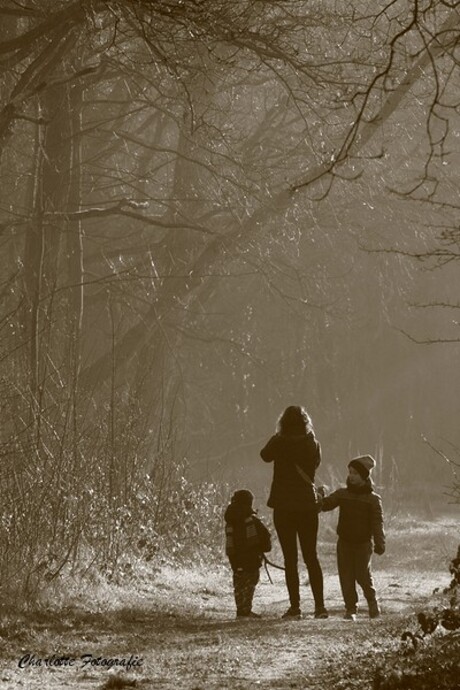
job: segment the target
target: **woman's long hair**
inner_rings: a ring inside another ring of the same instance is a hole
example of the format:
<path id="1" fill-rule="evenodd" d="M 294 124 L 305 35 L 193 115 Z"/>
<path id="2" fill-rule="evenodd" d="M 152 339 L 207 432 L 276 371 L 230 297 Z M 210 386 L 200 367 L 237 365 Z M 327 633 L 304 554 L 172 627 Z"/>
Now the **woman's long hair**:
<path id="1" fill-rule="evenodd" d="M 312 421 L 305 408 L 298 406 L 288 406 L 279 418 L 277 424 L 277 432 L 283 435 L 299 435 L 306 434 L 313 431 Z"/>

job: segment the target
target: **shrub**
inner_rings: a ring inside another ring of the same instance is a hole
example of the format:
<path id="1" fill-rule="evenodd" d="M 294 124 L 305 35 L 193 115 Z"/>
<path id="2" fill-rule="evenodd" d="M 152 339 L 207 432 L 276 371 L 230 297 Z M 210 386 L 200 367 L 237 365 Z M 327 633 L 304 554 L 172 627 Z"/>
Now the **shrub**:
<path id="1" fill-rule="evenodd" d="M 458 675 L 460 660 L 460 639 L 457 631 L 460 629 L 460 608 L 459 604 L 460 580 L 460 544 L 456 555 L 448 566 L 453 578 L 449 586 L 442 592 L 446 600 L 442 605 L 418 613 L 416 631 L 405 630 L 401 637 L 401 648 L 395 658 L 387 659 L 385 664 L 377 668 L 374 677 L 373 690 L 454 690 L 460 688 L 460 681 Z"/>
<path id="2" fill-rule="evenodd" d="M 85 432 L 75 436 L 68 421 L 72 406 L 71 401 L 62 400 L 40 416 L 40 426 L 35 419 L 27 424 L 24 406 L 27 395 L 12 395 L 11 388 L 3 398 L 3 424 L 0 430 L 0 460 L 2 471 L 0 486 L 0 581 L 3 600 L 33 602 L 50 583 L 58 584 L 61 577 L 72 575 L 84 577 L 92 573 L 102 574 L 111 580 L 132 575 L 134 564 L 142 559 L 152 565 L 173 561 L 190 562 L 216 559 L 214 545 L 221 534 L 220 492 L 212 483 L 196 485 L 188 480 L 186 462 L 175 458 L 174 443 L 169 439 L 151 456 L 152 441 L 145 429 L 145 420 L 134 400 L 116 400 L 118 425 L 111 425 L 110 410 L 101 417 L 93 410 L 86 423 Z"/>

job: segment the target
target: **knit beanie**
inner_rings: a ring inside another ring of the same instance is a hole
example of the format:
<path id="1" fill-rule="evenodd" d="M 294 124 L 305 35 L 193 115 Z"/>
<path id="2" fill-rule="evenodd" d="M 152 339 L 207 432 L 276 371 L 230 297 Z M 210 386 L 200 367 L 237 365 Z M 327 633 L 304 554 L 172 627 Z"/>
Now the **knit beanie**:
<path id="1" fill-rule="evenodd" d="M 349 462 L 348 467 L 352 467 L 358 472 L 362 479 L 366 479 L 370 476 L 370 472 L 376 465 L 374 458 L 370 455 L 362 455 L 364 456 L 359 456 L 353 459 Z"/>
<path id="2" fill-rule="evenodd" d="M 235 491 L 231 499 L 231 504 L 244 505 L 250 507 L 252 506 L 254 496 L 253 496 L 252 492 L 246 489 L 244 489 Z"/>

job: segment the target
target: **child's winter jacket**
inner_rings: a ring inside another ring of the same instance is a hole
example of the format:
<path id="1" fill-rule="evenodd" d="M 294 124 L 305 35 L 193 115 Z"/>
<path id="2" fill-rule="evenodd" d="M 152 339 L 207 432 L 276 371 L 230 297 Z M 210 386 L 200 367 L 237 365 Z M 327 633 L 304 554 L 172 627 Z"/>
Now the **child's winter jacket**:
<path id="1" fill-rule="evenodd" d="M 374 492 L 371 480 L 367 479 L 365 484 L 361 486 L 355 486 L 347 481 L 347 488 L 340 488 L 322 500 L 322 511 L 329 511 L 339 507 L 339 516 L 337 528 L 337 535 L 346 542 L 359 543 L 374 540 L 374 548 L 377 553 L 383 553 L 385 549 L 385 538 L 381 497 Z"/>
<path id="2" fill-rule="evenodd" d="M 224 516 L 226 525 L 225 529 L 226 539 L 226 552 L 233 570 L 243 569 L 245 571 L 252 571 L 257 570 L 261 567 L 263 560 L 263 553 L 271 550 L 271 538 L 268 530 L 250 506 L 232 503 L 227 508 Z"/>

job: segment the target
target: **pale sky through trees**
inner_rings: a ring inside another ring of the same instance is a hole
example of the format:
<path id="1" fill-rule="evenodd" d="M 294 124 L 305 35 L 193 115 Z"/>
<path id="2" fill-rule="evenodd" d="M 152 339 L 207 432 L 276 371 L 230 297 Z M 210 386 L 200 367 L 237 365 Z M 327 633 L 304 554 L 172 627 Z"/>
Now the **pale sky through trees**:
<path id="1" fill-rule="evenodd" d="M 378 459 L 377 481 L 383 486 L 426 491 L 435 475 L 440 499 L 451 474 L 447 460 L 459 462 L 459 211 L 459 11 L 450 2 L 311 2 L 275 0 L 111 0 L 1 0 L 0 5 L 0 229 L 1 255 L 0 378 L 3 388 L 1 441 L 6 469 L 18 471 L 25 493 L 33 476 L 53 470 L 53 489 L 41 496 L 74 513 L 68 488 L 84 475 L 91 490 L 118 509 L 126 504 L 130 483 L 147 472 L 167 483 L 187 469 L 195 479 L 233 482 L 245 478 L 262 497 L 266 480 L 257 454 L 287 404 L 306 405 L 322 445 L 326 479 L 338 479 L 349 456 L 369 451 Z M 81 520 L 92 501 L 80 498 Z"/>

